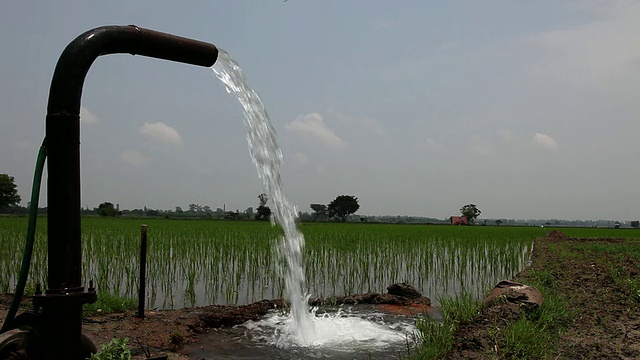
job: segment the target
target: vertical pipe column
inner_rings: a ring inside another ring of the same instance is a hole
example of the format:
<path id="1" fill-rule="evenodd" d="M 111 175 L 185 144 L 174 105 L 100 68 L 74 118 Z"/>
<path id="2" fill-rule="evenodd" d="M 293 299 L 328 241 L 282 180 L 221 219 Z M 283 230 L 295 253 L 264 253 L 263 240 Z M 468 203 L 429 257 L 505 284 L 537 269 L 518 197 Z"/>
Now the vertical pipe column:
<path id="1" fill-rule="evenodd" d="M 39 356 L 36 359 L 81 359 L 81 353 L 84 352 L 80 345 L 82 336 L 82 303 L 78 302 L 58 302 L 57 304 L 48 306 L 46 311 L 42 313 L 42 322 L 45 326 L 44 331 L 39 334 L 44 337 L 43 349 L 38 349 Z"/>
<path id="2" fill-rule="evenodd" d="M 65 113 L 58 114 L 49 114 L 46 121 L 48 176 L 48 212 L 48 272 L 47 289 L 58 291 L 62 289 L 76 289 L 81 288 L 81 228 L 80 195 L 80 129 L 79 114 Z"/>
<path id="3" fill-rule="evenodd" d="M 146 268 L 147 246 L 147 225 L 141 225 L 141 233 L 140 256 L 140 279 L 138 301 L 138 309 L 137 318 L 144 318 L 145 300 L 146 278 Z"/>
<path id="4" fill-rule="evenodd" d="M 47 109 L 46 131 L 48 158 L 48 269 L 47 291 L 33 298 L 33 305 L 42 309 L 42 316 L 46 319 L 38 331 L 48 341 L 49 357 L 55 359 L 78 359 L 82 321 L 82 304 L 96 301 L 96 295 L 94 291 L 85 292 L 82 283 L 81 211 L 80 190 L 80 126 L 79 115 L 83 83 L 90 67 L 96 58 L 103 55 L 121 53 L 134 54 L 208 67 L 216 62 L 218 49 L 212 44 L 140 28 L 136 26 L 105 26 L 85 32 L 69 43 L 61 55 L 56 66 L 51 84 Z"/>
<path id="5" fill-rule="evenodd" d="M 80 133 L 79 114 L 67 113 L 47 114 L 46 131 L 47 135 L 48 189 L 48 270 L 47 289 L 42 299 L 54 299 L 75 294 L 82 296 L 84 291 L 81 280 L 81 263 L 82 259 L 80 197 Z M 50 324 L 44 332 L 45 336 L 56 343 L 51 345 L 51 358 L 79 359 L 80 350 L 79 346 L 81 337 L 83 301 L 51 301 L 46 303 L 47 309 L 43 314 L 44 324 Z M 55 334 L 65 334 L 59 337 Z"/>

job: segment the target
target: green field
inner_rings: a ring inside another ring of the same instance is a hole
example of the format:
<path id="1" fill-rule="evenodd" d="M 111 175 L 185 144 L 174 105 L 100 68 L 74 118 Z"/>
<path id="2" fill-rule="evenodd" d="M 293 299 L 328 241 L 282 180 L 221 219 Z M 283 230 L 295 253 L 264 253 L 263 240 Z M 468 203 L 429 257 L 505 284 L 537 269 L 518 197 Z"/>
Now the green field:
<path id="1" fill-rule="evenodd" d="M 565 234 L 566 236 L 576 238 L 615 238 L 636 239 L 640 238 L 640 230 L 636 229 L 626 228 L 621 229 L 607 228 L 571 228 L 553 227 L 549 227 L 547 231 L 558 230 Z"/>
<path id="2" fill-rule="evenodd" d="M 114 219 L 83 217 L 83 274 L 86 284 L 93 278 L 99 291 L 135 297 L 138 289 L 140 224 L 147 224 L 149 244 L 147 271 L 147 305 L 152 308 L 169 308 L 213 304 L 245 304 L 262 299 L 283 297 L 284 284 L 279 275 L 281 261 L 275 249 L 281 232 L 268 223 L 251 221 L 172 220 L 158 219 Z M 470 227 L 378 224 L 305 223 L 299 226 L 306 239 L 305 266 L 308 290 L 314 296 L 328 296 L 368 292 L 385 292 L 388 285 L 397 282 L 408 282 L 433 300 L 467 292 L 478 298 L 499 280 L 512 277 L 525 266 L 529 258 L 534 238 L 545 235 L 549 228 L 480 226 Z M 12 291 L 19 268 L 28 219 L 4 217 L 0 219 L 0 272 L 0 292 Z M 28 287 L 32 288 L 37 281 L 46 285 L 46 218 L 39 218 L 33 262 Z"/>

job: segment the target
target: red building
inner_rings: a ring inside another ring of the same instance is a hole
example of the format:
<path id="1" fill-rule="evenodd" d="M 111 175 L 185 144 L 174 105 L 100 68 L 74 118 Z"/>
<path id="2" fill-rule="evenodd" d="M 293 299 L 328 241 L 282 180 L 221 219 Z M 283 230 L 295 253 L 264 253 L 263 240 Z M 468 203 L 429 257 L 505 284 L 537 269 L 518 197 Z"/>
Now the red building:
<path id="1" fill-rule="evenodd" d="M 451 216 L 450 219 L 452 225 L 468 225 L 468 220 L 466 216 Z"/>

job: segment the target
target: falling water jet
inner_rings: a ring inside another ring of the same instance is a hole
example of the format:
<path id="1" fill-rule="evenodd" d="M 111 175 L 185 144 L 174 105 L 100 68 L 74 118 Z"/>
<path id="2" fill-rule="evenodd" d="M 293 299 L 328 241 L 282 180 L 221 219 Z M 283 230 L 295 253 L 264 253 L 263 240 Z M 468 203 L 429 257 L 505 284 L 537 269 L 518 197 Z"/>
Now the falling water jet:
<path id="1" fill-rule="evenodd" d="M 277 252 L 286 265 L 282 272 L 285 281 L 287 297 L 291 304 L 289 316 L 274 315 L 259 321 L 245 323 L 243 327 L 252 330 L 253 338 L 286 352 L 278 355 L 284 359 L 300 357 L 296 349 L 304 348 L 305 354 L 318 350 L 321 357 L 332 356 L 354 358 L 352 351 L 366 351 L 366 358 L 371 358 L 371 350 L 384 355 L 386 350 L 393 352 L 393 344 L 403 344 L 407 336 L 416 330 L 415 325 L 396 318 L 391 325 L 378 314 L 372 319 L 371 309 L 366 313 L 361 313 L 348 311 L 316 316 L 316 309 L 310 310 L 305 292 L 305 275 L 302 258 L 304 247 L 304 238 L 297 228 L 295 222 L 296 208 L 288 202 L 282 190 L 279 168 L 282 162 L 282 153 L 276 141 L 276 134 L 270 123 L 265 107 L 256 91 L 249 87 L 240 67 L 225 51 L 220 49 L 216 64 L 212 68 L 215 74 L 225 85 L 227 91 L 238 99 L 243 109 L 243 118 L 248 130 L 247 137 L 251 157 L 268 196 L 273 200 L 275 219 L 283 229 L 284 235 L 278 243 Z M 330 351 L 345 350 L 349 354 L 339 355 Z M 261 352 L 266 350 L 260 346 Z"/>
<path id="2" fill-rule="evenodd" d="M 215 74 L 225 85 L 227 92 L 236 96 L 243 109 L 243 118 L 248 130 L 247 137 L 250 154 L 267 194 L 273 201 L 275 212 L 275 219 L 283 229 L 284 235 L 280 240 L 278 253 L 284 258 L 286 265 L 284 276 L 288 299 L 290 303 L 290 324 L 287 335 L 295 337 L 295 341 L 302 344 L 308 343 L 315 335 L 316 331 L 313 316 L 309 310 L 305 293 L 305 277 L 302 260 L 304 245 L 304 237 L 298 230 L 295 223 L 296 208 L 287 199 L 283 193 L 279 169 L 283 158 L 282 153 L 276 141 L 276 136 L 263 103 L 255 90 L 249 87 L 242 71 L 238 64 L 223 50 L 219 49 L 218 60 L 212 68 Z"/>

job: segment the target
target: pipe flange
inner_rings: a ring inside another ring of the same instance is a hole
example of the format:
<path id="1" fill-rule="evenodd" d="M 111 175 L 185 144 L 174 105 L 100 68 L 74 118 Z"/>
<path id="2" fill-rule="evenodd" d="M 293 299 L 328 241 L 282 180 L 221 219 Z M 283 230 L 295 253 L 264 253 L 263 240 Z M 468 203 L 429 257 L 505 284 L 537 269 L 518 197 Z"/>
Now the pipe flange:
<path id="1" fill-rule="evenodd" d="M 52 306 L 60 306 L 74 304 L 81 304 L 94 303 L 97 299 L 97 295 L 95 291 L 86 291 L 65 292 L 63 288 L 62 291 L 53 291 L 47 290 L 47 293 L 32 296 L 32 302 L 35 307 Z"/>

